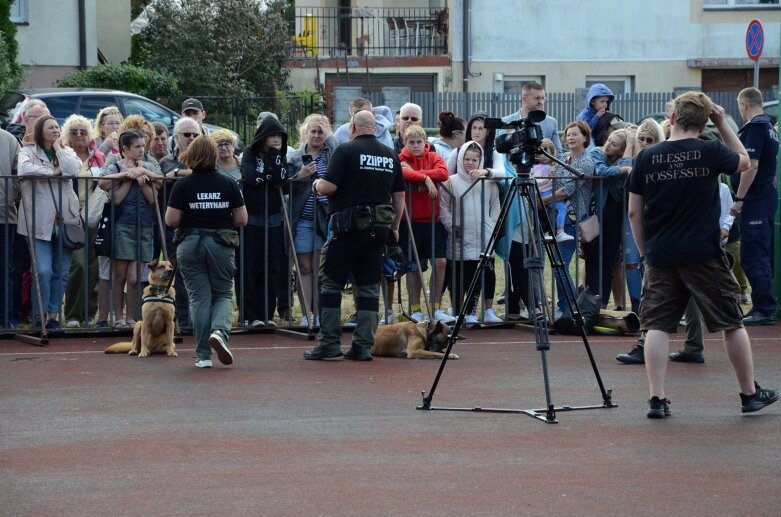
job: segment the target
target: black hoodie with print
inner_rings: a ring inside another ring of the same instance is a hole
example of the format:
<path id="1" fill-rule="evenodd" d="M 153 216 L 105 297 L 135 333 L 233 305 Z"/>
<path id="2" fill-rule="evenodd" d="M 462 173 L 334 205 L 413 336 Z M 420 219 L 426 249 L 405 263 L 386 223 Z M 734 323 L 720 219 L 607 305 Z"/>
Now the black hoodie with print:
<path id="1" fill-rule="evenodd" d="M 249 215 L 264 216 L 267 212 L 269 216 L 281 213 L 281 200 L 276 187 L 287 183 L 288 179 L 286 159 L 285 154 L 287 150 L 287 134 L 279 121 L 272 117 L 267 117 L 257 130 L 251 144 L 243 152 L 241 166 L 241 171 L 243 182 L 243 193 Z M 281 151 L 271 148 L 264 152 L 262 150 L 262 143 L 265 138 L 275 134 L 282 134 L 282 140 Z"/>

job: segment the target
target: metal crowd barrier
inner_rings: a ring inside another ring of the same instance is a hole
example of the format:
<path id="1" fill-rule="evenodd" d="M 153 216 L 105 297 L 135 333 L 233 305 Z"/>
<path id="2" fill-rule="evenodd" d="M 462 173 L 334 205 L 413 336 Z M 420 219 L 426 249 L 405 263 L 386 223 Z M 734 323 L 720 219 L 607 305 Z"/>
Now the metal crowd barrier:
<path id="1" fill-rule="evenodd" d="M 23 278 L 29 275 L 30 267 L 24 263 L 29 255 L 29 247 L 25 238 L 17 233 L 12 220 L 19 198 L 6 195 L 4 205 L 0 206 L 5 222 L 3 226 L 4 234 L 0 256 L 3 260 L 3 289 L 0 295 L 3 304 L 0 310 L 0 324 L 4 333 L 16 330 L 20 323 L 23 331 L 28 328 L 27 313 L 22 313 L 26 308 L 19 305 L 33 298 L 30 294 L 35 286 L 24 282 Z M 72 254 L 83 254 L 84 273 L 81 285 L 83 304 L 79 311 L 80 326 L 72 331 L 109 332 L 127 330 L 114 328 L 113 283 L 109 283 L 107 306 L 90 308 L 89 293 L 96 288 L 94 278 L 87 274 L 90 262 L 97 259 L 94 247 L 95 230 L 89 229 L 85 221 L 83 225 L 86 246 Z M 300 288 L 300 278 L 297 274 L 291 237 L 294 229 L 284 226 L 284 264 L 280 265 L 282 271 L 275 287 L 261 294 L 267 304 L 273 303 L 285 309 L 294 307 L 296 299 L 301 307 Z M 267 257 L 247 257 L 244 252 L 245 234 L 242 228 L 240 235 L 242 244 L 237 251 L 237 276 L 235 284 L 236 309 L 238 314 L 234 319 L 234 329 L 248 329 L 249 323 L 244 316 L 245 285 L 242 281 L 246 264 L 251 260 L 263 260 L 263 274 L 266 280 L 265 285 L 269 285 L 269 271 Z M 285 226 L 294 218 L 290 201 L 294 189 L 302 183 L 310 184 L 312 179 L 292 180 L 281 188 L 266 188 L 266 208 L 270 196 L 284 196 L 287 213 Z M 89 177 L 70 178 L 54 177 L 44 177 L 52 182 L 55 195 L 60 200 L 57 204 L 61 207 L 65 188 L 73 188 L 76 183 L 91 188 L 97 184 L 97 180 Z M 32 183 L 32 226 L 36 217 L 35 200 L 40 178 L 29 177 L 19 178 L 6 176 L 0 178 L 5 192 L 19 192 L 13 187 L 28 181 Z M 159 230 L 155 230 L 155 256 L 160 256 L 163 248 L 173 255 L 174 249 L 170 241 L 171 231 L 166 227 L 163 235 L 159 235 Z M 569 271 L 575 285 L 581 284 L 582 259 L 575 252 L 575 260 L 570 264 Z M 164 215 L 165 201 L 173 181 L 166 179 L 159 195 L 160 217 Z M 141 285 L 144 264 L 138 261 L 135 268 L 140 285 L 135 300 L 128 300 L 140 309 Z M 485 189 L 490 181 L 500 185 L 510 180 L 503 178 L 476 181 L 470 189 L 478 188 Z M 435 299 L 436 269 L 432 268 L 428 285 L 429 300 Z M 108 328 L 95 329 L 96 314 L 105 314 L 107 310 Z M 509 267 L 504 263 L 505 281 L 501 289 L 507 299 L 509 284 Z M 289 327 L 298 327 L 298 322 L 293 319 L 292 312 L 282 313 L 283 319 Z M 317 264 L 313 262 L 312 293 L 317 291 Z M 62 327 L 66 325 L 65 304 L 61 302 L 59 320 Z M 556 303 L 556 290 L 551 277 L 551 287 L 548 291 L 552 304 Z M 136 213 L 137 234 L 141 223 L 139 198 Z M 453 275 L 462 274 L 451 260 L 449 273 Z M 268 212 L 264 213 L 265 219 L 266 250 L 268 243 Z M 593 182 L 595 188 L 604 178 L 592 177 L 585 180 Z M 433 232 L 428 255 L 433 256 L 435 241 Z M 136 243 L 137 256 L 141 255 L 142 244 L 139 239 Z M 489 237 L 482 228 L 481 238 L 483 246 Z M 89 213 L 89 196 L 87 196 L 83 213 Z M 602 274 L 602 252 L 600 248 L 600 282 Z M 113 262 L 109 267 L 110 278 L 114 277 Z M 186 310 L 186 304 L 179 303 L 178 311 Z M 569 177 L 559 179 L 567 181 L 582 181 Z M 627 235 L 624 230 L 622 234 L 625 248 Z M 485 279 L 483 278 L 481 292 L 485 293 Z M 183 332 L 188 333 L 187 325 L 181 325 Z M 579 228 L 574 224 L 577 242 Z M 464 243 L 460 242 L 458 249 L 463 252 Z M 456 201 L 463 207 L 463 196 Z M 484 302 L 481 296 L 481 309 L 485 310 Z M 32 314 L 38 313 L 38 309 L 32 307 Z M 463 215 L 463 210 L 452 212 Z M 437 197 L 431 203 L 440 203 Z M 59 241 L 55 244 L 61 247 L 63 242 Z M 463 227 L 464 220 L 459 220 L 459 224 Z M 503 317 L 507 318 L 506 305 Z M 165 246 L 161 245 L 163 240 L 168 241 Z M 316 218 L 315 225 L 321 224 Z M 180 314 L 180 324 L 184 323 Z M 496 291 L 501 292 L 498 284 Z"/>

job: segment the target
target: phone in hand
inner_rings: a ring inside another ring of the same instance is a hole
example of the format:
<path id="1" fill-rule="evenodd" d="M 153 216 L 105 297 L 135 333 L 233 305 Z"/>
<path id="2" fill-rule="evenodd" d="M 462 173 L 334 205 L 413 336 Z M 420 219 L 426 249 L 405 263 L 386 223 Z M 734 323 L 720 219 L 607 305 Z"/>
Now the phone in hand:
<path id="1" fill-rule="evenodd" d="M 305 154 L 301 157 L 303 165 L 307 165 L 313 161 L 313 160 L 312 156 L 308 154 Z"/>

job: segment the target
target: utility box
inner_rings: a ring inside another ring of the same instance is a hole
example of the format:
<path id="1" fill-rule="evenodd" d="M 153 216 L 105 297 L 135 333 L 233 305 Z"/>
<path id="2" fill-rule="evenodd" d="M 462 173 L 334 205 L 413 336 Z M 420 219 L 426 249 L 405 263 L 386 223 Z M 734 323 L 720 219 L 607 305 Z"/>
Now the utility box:
<path id="1" fill-rule="evenodd" d="M 342 86 L 333 87 L 333 117 L 332 126 L 336 128 L 349 121 L 349 105 L 354 99 L 363 97 L 363 92 L 361 87 Z"/>
<path id="2" fill-rule="evenodd" d="M 395 115 L 404 104 L 411 101 L 411 89 L 408 87 L 382 87 L 383 105 L 387 106 L 392 112 Z"/>

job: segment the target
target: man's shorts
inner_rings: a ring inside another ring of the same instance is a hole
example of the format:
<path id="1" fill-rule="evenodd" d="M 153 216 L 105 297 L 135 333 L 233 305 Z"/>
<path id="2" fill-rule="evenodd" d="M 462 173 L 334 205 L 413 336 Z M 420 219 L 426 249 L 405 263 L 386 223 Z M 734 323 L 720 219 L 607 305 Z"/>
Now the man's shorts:
<path id="1" fill-rule="evenodd" d="M 411 222 L 414 239 L 416 249 L 421 262 L 422 271 L 427 271 L 427 261 L 433 258 L 445 258 L 446 254 L 446 231 L 441 222 L 437 221 L 432 225 L 430 222 Z M 406 222 L 402 221 L 399 232 L 399 243 L 405 257 L 409 263 L 415 263 L 415 256 L 410 243 L 409 234 Z"/>
<path id="2" fill-rule="evenodd" d="M 645 271 L 640 309 L 641 330 L 657 330 L 676 334 L 678 325 L 690 297 L 693 297 L 703 316 L 704 321 L 709 332 L 742 328 L 743 314 L 739 304 L 739 286 L 727 263 L 726 255 L 702 264 L 668 267 L 658 267 L 648 266 Z"/>

